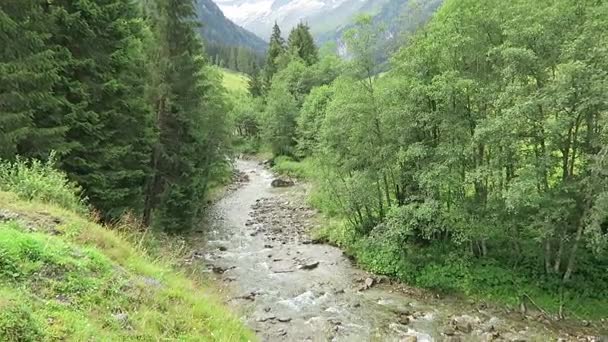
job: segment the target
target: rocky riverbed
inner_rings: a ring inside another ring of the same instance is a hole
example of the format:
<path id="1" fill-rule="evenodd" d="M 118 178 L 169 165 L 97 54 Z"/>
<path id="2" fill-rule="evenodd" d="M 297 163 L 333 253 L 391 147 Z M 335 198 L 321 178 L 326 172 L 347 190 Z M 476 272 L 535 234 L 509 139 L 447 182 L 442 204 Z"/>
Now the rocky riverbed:
<path id="1" fill-rule="evenodd" d="M 192 259 L 208 269 L 222 284 L 228 296 L 227 300 L 263 341 L 523 341 L 601 341 L 589 332 L 558 326 L 540 319 L 534 319 L 479 303 L 473 303 L 453 298 L 439 298 L 434 294 L 393 283 L 381 277 L 375 277 L 359 269 L 337 248 L 317 243 L 310 238 L 310 231 L 318 225 L 317 213 L 306 205 L 306 187 L 299 185 L 279 189 L 270 187 L 274 177 L 264 166 L 254 161 L 238 160 L 237 165 L 240 183 L 213 206 L 208 224 L 211 228 L 204 245 L 192 255 Z"/>

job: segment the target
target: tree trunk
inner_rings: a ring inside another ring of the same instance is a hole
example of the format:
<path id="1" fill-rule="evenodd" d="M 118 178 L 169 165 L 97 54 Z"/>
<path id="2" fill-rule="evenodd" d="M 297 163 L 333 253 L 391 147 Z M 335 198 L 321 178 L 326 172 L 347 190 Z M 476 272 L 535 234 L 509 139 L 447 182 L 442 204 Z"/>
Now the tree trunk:
<path id="1" fill-rule="evenodd" d="M 544 245 L 545 254 L 544 259 L 545 257 L 545 273 L 547 274 L 551 273 L 551 246 L 550 239 L 546 237 Z"/>
<path id="2" fill-rule="evenodd" d="M 560 270 L 562 257 L 564 245 L 564 240 L 562 235 L 559 240 L 558 250 L 555 257 L 555 263 L 554 261 L 553 271 L 558 274 Z"/>
<path id="3" fill-rule="evenodd" d="M 579 222 L 573 246 L 571 250 L 568 262 L 566 271 L 563 278 L 563 282 L 567 282 L 571 277 L 575 264 L 576 255 L 578 250 L 579 246 L 584 230 L 584 220 L 585 214 L 584 216 L 584 212 Z"/>

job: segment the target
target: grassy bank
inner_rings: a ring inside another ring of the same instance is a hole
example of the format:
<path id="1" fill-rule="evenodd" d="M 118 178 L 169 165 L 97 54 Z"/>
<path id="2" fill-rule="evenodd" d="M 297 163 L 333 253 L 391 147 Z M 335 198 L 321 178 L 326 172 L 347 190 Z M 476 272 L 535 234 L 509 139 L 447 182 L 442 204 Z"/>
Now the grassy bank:
<path id="1" fill-rule="evenodd" d="M 126 221 L 112 229 L 96 224 L 89 218 L 83 201 L 73 192 L 78 190 L 67 183 L 62 175 L 45 164 L 34 168 L 24 163 L 17 167 L 4 163 L 0 166 L 0 341 L 52 341 L 61 340 L 84 341 L 172 340 L 189 341 L 247 341 L 255 338 L 240 322 L 220 304 L 212 288 L 205 286 L 201 281 L 171 266 L 172 253 L 179 254 L 156 236 L 139 233 Z"/>
<path id="2" fill-rule="evenodd" d="M 570 284 L 563 285 L 559 280 L 537 272 L 536 262 L 543 262 L 534 259 L 534 255 L 522 255 L 522 261 L 510 267 L 504 266 L 510 264 L 501 259 L 475 257 L 466 252 L 466 244 L 459 245 L 444 243 L 417 243 L 402 244 L 403 236 L 395 236 L 393 231 L 379 227 L 368 234 L 360 234 L 340 212 L 338 205 L 332 201 L 327 186 L 323 182 L 322 167 L 310 159 L 295 161 L 288 158 L 276 158 L 274 170 L 279 173 L 311 182 L 315 187 L 310 198 L 310 203 L 325 215 L 325 225 L 316 233 L 317 237 L 340 247 L 355 258 L 362 267 L 377 274 L 389 276 L 411 285 L 448 294 L 462 295 L 476 300 L 499 304 L 517 311 L 523 301 L 529 309 L 536 311 L 540 308 L 554 317 L 563 308 L 566 317 L 577 319 L 597 320 L 608 317 L 608 290 L 605 285 L 608 281 L 608 274 L 596 265 L 598 261 L 588 264 L 581 264 Z"/>
<path id="3" fill-rule="evenodd" d="M 243 93 L 248 93 L 248 85 L 249 79 L 247 75 L 227 69 L 221 68 L 221 72 L 223 77 L 223 86 L 228 90 L 232 92 Z"/>

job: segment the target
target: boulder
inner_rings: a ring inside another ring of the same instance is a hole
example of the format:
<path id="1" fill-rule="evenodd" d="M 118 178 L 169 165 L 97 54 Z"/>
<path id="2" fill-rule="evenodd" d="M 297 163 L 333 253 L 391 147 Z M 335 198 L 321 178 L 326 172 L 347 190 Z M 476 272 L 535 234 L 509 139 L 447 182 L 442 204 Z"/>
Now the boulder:
<path id="1" fill-rule="evenodd" d="M 296 184 L 292 181 L 290 180 L 280 179 L 282 178 L 277 178 L 272 181 L 271 186 L 275 188 L 279 188 L 288 187 L 294 186 Z"/>
<path id="2" fill-rule="evenodd" d="M 376 283 L 374 279 L 372 278 L 367 278 L 363 280 L 363 284 L 359 287 L 359 291 L 364 291 L 369 289 L 375 285 Z"/>
<path id="3" fill-rule="evenodd" d="M 302 265 L 299 268 L 302 270 L 312 270 L 318 267 L 319 266 L 319 262 L 318 261 L 316 262 L 310 263 Z"/>
<path id="4" fill-rule="evenodd" d="M 410 319 L 409 316 L 403 315 L 401 317 L 400 315 L 398 322 L 403 325 L 408 325 L 410 323 Z"/>
<path id="5" fill-rule="evenodd" d="M 456 332 L 452 327 L 447 327 L 443 330 L 443 334 L 447 336 L 453 336 L 457 333 Z"/>

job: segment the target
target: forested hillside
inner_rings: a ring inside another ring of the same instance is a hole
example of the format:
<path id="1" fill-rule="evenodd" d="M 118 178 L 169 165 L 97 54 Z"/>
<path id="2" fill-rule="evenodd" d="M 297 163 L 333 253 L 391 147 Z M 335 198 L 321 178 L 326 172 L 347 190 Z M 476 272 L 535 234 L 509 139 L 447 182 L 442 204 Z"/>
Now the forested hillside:
<path id="1" fill-rule="evenodd" d="M 196 10 L 201 26 L 201 32 L 207 43 L 219 43 L 226 45 L 238 47 L 242 47 L 257 53 L 264 53 L 267 47 L 267 43 L 263 39 L 235 24 L 224 16 L 220 8 L 211 0 L 197 0 L 196 5 Z"/>
<path id="2" fill-rule="evenodd" d="M 410 40 L 393 55 L 389 71 L 379 76 L 377 43 L 383 34 L 369 17 L 363 17 L 343 36 L 353 58 L 344 62 L 328 51 L 319 52 L 297 38 L 309 31 L 306 25 L 293 30 L 286 42 L 275 25 L 264 74 L 252 81 L 250 105 L 235 108 L 244 149 L 269 148 L 275 156 L 275 170 L 310 179 L 317 185 L 310 201 L 329 217 L 321 236 L 344 248 L 372 271 L 396 277 L 410 284 L 452 293 L 459 293 L 523 308 L 532 305 L 557 317 L 606 317 L 607 311 L 608 222 L 607 127 L 608 101 L 608 3 L 601 1 L 500 1 L 446 0 L 429 24 L 420 28 Z"/>
<path id="3" fill-rule="evenodd" d="M 235 24 L 226 18 L 218 6 L 211 0 L 197 0 L 196 5 L 196 13 L 200 24 L 199 31 L 205 41 L 205 49 L 211 63 L 221 67 L 228 68 L 232 70 L 252 74 L 263 65 L 263 56 L 267 48 L 267 44 L 263 39 Z"/>
<path id="4" fill-rule="evenodd" d="M 220 74 L 210 66 L 197 32 L 198 23 L 193 1 L 163 0 L 142 1 L 141 5 L 130 1 L 116 0 L 93 1 L 89 0 L 41 2 L 34 0 L 8 0 L 0 8 L 1 43 L 0 62 L 0 158 L 10 161 L 19 158 L 48 159 L 52 151 L 56 151 L 58 166 L 84 189 L 83 194 L 104 221 L 113 221 L 129 211 L 142 218 L 144 224 L 175 232 L 191 228 L 201 215 L 201 200 L 212 182 L 222 176 L 229 135 L 227 120 L 228 103 L 222 87 Z"/>

